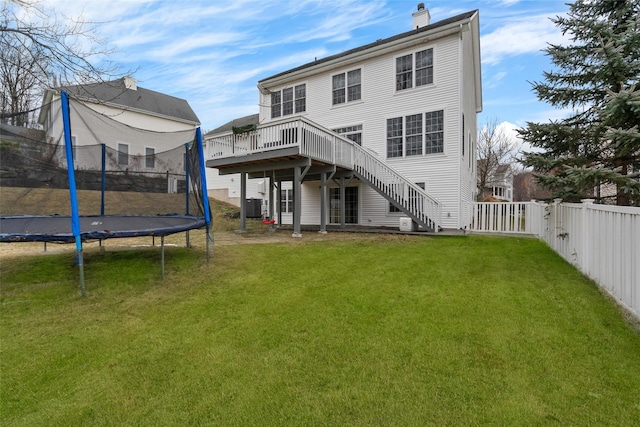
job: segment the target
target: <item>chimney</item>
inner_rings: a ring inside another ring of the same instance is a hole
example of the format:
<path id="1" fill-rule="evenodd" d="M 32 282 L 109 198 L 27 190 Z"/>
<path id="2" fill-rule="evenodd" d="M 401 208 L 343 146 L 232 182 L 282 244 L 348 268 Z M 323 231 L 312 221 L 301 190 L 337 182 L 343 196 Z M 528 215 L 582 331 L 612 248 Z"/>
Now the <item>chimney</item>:
<path id="1" fill-rule="evenodd" d="M 137 90 L 137 84 L 135 78 L 128 76 L 127 76 L 123 78 L 125 87 L 126 89 Z"/>
<path id="2" fill-rule="evenodd" d="M 412 13 L 413 19 L 413 28 L 415 29 L 430 25 L 430 14 L 428 10 L 423 3 L 419 3 L 417 8 L 417 12 Z"/>

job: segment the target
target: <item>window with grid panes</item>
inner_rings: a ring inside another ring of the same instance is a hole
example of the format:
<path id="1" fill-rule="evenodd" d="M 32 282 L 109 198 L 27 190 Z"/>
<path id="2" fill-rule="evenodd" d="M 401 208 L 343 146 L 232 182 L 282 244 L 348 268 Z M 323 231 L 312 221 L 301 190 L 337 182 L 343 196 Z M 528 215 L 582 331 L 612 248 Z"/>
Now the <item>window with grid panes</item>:
<path id="1" fill-rule="evenodd" d="M 412 69 L 412 59 L 413 55 L 409 54 L 398 58 L 396 58 L 396 90 L 400 90 L 407 89 L 412 87 L 413 76 Z"/>
<path id="2" fill-rule="evenodd" d="M 280 213 L 293 213 L 293 189 L 281 189 L 281 194 Z"/>
<path id="3" fill-rule="evenodd" d="M 145 167 L 149 169 L 154 169 L 155 167 L 155 149 L 151 147 L 146 147 L 145 150 Z"/>
<path id="4" fill-rule="evenodd" d="M 350 102 L 362 99 L 361 98 L 361 69 L 353 70 L 347 73 L 347 101 Z"/>
<path id="5" fill-rule="evenodd" d="M 402 125 L 403 119 L 401 116 L 397 118 L 387 119 L 387 157 L 390 158 L 397 157 L 401 157 L 403 152 L 402 148 L 403 146 L 403 127 Z"/>
<path id="6" fill-rule="evenodd" d="M 444 148 L 443 115 L 443 110 L 438 111 L 402 117 L 387 119 L 387 158 L 437 153 L 442 153 Z M 403 129 L 403 119 L 405 125 Z"/>
<path id="7" fill-rule="evenodd" d="M 271 95 L 271 118 L 275 118 L 304 112 L 306 111 L 306 84 L 302 84 L 294 87 L 286 88 L 280 91 L 272 92 Z"/>
<path id="8" fill-rule="evenodd" d="M 288 89 L 283 89 L 282 94 L 282 116 L 293 114 L 294 110 L 294 99 L 293 94 L 294 96 L 293 88 L 286 88 Z"/>
<path id="9" fill-rule="evenodd" d="M 438 110 L 440 111 L 429 112 L 425 114 L 425 154 L 438 153 L 442 153 L 444 146 L 443 117 L 443 110 Z"/>
<path id="10" fill-rule="evenodd" d="M 345 87 L 346 87 L 345 74 L 333 75 L 332 80 L 333 89 L 332 96 L 332 101 L 333 105 L 341 104 L 346 102 L 346 98 Z"/>
<path id="11" fill-rule="evenodd" d="M 73 134 L 71 138 L 72 142 L 72 159 L 77 159 L 77 137 L 74 135 Z"/>
<path id="12" fill-rule="evenodd" d="M 361 99 L 361 69 L 357 69 L 348 72 L 339 74 L 332 76 L 332 105 L 336 105 L 359 100 Z"/>
<path id="13" fill-rule="evenodd" d="M 415 57 L 415 85 L 416 87 L 433 83 L 433 49 L 427 49 L 427 50 L 416 52 Z"/>
<path id="14" fill-rule="evenodd" d="M 121 166 L 128 166 L 129 164 L 129 145 L 125 143 L 118 143 L 118 165 Z"/>
<path id="15" fill-rule="evenodd" d="M 295 86 L 295 112 L 297 113 L 306 112 L 306 86 L 307 85 L 304 84 Z"/>
<path id="16" fill-rule="evenodd" d="M 357 125 L 351 126 L 341 128 L 333 129 L 333 131 L 345 137 L 358 144 L 358 145 L 362 145 L 362 125 Z"/>
<path id="17" fill-rule="evenodd" d="M 276 92 L 271 93 L 271 116 L 272 118 L 276 118 L 281 116 L 281 110 L 282 96 L 280 91 Z"/>
<path id="18" fill-rule="evenodd" d="M 422 133 L 422 114 L 406 116 L 405 120 L 406 122 L 406 129 L 405 156 L 422 155 L 422 148 L 423 144 Z"/>
<path id="19" fill-rule="evenodd" d="M 407 55 L 396 58 L 396 90 L 402 90 L 425 85 L 432 84 L 434 72 L 433 69 L 433 49 L 432 48 Z"/>

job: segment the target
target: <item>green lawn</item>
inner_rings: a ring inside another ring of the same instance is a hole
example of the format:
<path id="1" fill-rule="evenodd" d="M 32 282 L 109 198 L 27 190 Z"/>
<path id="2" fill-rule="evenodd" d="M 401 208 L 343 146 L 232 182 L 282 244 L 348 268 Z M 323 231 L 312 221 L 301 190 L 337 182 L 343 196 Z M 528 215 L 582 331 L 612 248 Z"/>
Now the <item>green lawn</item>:
<path id="1" fill-rule="evenodd" d="M 88 298 L 81 298 L 78 289 L 73 254 L 1 259 L 0 390 L 0 424 L 29 426 L 116 425 L 324 426 L 525 425 L 597 425 L 628 426 L 640 424 L 640 335 L 596 286 L 536 239 L 470 236 L 438 237 L 370 236 L 361 240 L 308 242 L 292 239 L 292 243 L 220 246 L 208 265 L 201 249 L 166 248 L 167 280 L 159 280 L 158 249 L 85 253 Z"/>

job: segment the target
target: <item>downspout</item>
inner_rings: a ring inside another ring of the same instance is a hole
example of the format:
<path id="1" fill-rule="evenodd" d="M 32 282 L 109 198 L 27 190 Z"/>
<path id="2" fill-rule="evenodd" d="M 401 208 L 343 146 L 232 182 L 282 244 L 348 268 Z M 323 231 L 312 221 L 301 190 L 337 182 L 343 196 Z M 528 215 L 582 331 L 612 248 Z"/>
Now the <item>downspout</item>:
<path id="1" fill-rule="evenodd" d="M 464 120 L 464 115 L 465 107 L 463 93 L 464 95 L 464 59 L 463 54 L 464 50 L 463 27 L 462 23 L 459 24 L 460 35 L 458 44 L 459 78 L 458 90 L 459 100 L 458 120 Z M 462 172 L 464 165 L 464 160 L 462 154 L 462 149 L 460 142 L 464 140 L 464 133 L 461 139 L 459 136 L 455 144 L 458 148 L 458 173 L 457 186 L 458 190 L 457 225 L 458 229 L 462 228 L 463 200 L 462 202 Z M 459 123 L 457 129 L 458 133 L 462 132 L 462 123 Z"/>

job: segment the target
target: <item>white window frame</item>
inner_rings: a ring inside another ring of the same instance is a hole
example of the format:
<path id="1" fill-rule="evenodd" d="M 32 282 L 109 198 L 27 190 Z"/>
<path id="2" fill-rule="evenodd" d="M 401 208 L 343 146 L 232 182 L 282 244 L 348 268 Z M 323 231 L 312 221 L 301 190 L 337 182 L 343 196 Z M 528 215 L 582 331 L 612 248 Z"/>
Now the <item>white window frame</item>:
<path id="1" fill-rule="evenodd" d="M 77 144 L 77 137 L 76 135 L 72 135 L 71 137 L 72 153 L 72 160 L 75 162 L 77 159 L 77 154 L 78 156 L 77 149 L 78 145 Z"/>
<path id="2" fill-rule="evenodd" d="M 278 190 L 280 191 L 280 213 L 287 214 L 293 212 L 293 205 L 294 201 L 293 196 L 293 189 L 283 189 Z M 284 210 L 283 208 L 284 205 Z"/>
<path id="3" fill-rule="evenodd" d="M 276 91 L 271 92 L 270 105 L 271 119 L 274 119 L 291 115 L 304 113 L 308 110 L 306 109 L 307 91 L 306 82 L 286 87 Z M 291 112 L 285 112 L 286 105 L 291 105 Z M 285 100 L 285 94 L 288 94 L 291 93 L 291 99 Z M 279 102 L 274 103 L 275 100 L 279 100 Z"/>
<path id="4" fill-rule="evenodd" d="M 424 124 L 423 122 L 424 129 L 423 134 L 424 132 L 424 147 L 423 152 L 425 155 L 438 154 L 443 154 L 445 151 L 445 109 L 435 110 L 429 111 L 424 113 Z M 429 152 L 427 149 L 427 135 L 431 134 L 435 134 L 440 132 L 442 135 L 442 151 Z M 440 130 L 435 131 L 427 132 L 427 114 L 439 113 L 439 111 L 442 115 L 442 126 Z"/>
<path id="5" fill-rule="evenodd" d="M 431 86 L 435 84 L 435 47 L 429 47 L 394 57 L 395 92 L 399 92 Z M 416 62 L 419 53 L 431 51 L 431 65 L 424 67 L 418 68 Z M 425 70 L 427 69 L 431 69 L 431 79 L 425 83 L 418 84 L 416 76 L 419 70 Z M 409 57 L 410 55 L 411 59 L 410 68 L 399 70 L 398 67 L 400 59 Z M 411 78 L 403 80 L 405 87 L 400 87 L 400 76 L 404 75 L 409 73 Z"/>
<path id="6" fill-rule="evenodd" d="M 156 161 L 155 158 L 156 152 L 155 147 L 145 146 L 145 168 L 148 169 L 155 169 L 156 165 Z M 151 159 L 153 165 L 149 166 L 149 159 Z M 148 150 L 152 150 L 151 154 L 148 153 Z"/>
<path id="7" fill-rule="evenodd" d="M 333 132 L 337 133 L 342 136 L 354 142 L 359 145 L 362 145 L 363 125 L 361 124 L 355 124 L 357 125 L 345 126 L 333 129 Z"/>
<path id="8" fill-rule="evenodd" d="M 388 117 L 385 120 L 385 128 L 386 136 L 385 143 L 386 159 L 407 158 L 444 154 L 445 152 L 445 124 L 446 112 L 443 108 L 425 112 L 410 114 L 406 114 L 402 116 Z M 427 133 L 427 114 L 442 112 L 442 128 L 437 131 L 432 131 Z M 442 150 L 434 152 L 427 151 L 427 136 L 436 133 L 442 133 Z M 408 118 L 418 115 L 421 115 L 421 134 L 416 133 L 408 134 Z M 421 136 L 421 150 L 414 150 L 409 154 L 408 150 L 407 137 L 415 138 Z M 398 121 L 401 128 L 398 134 L 389 137 L 389 120 Z M 389 144 L 391 139 L 396 140 L 396 145 L 398 139 L 401 140 L 399 155 L 397 149 L 391 153 L 396 155 L 390 156 L 390 146 Z"/>
<path id="9" fill-rule="evenodd" d="M 117 145 L 117 149 L 118 155 L 117 162 L 118 166 L 129 166 L 130 162 L 129 160 L 130 156 L 129 152 L 130 144 L 122 142 L 118 142 Z M 125 152 L 125 151 L 122 149 L 126 147 L 126 164 L 122 162 L 121 154 Z"/>
<path id="10" fill-rule="evenodd" d="M 361 67 L 335 74 L 331 76 L 331 86 L 332 84 L 331 100 L 332 106 L 338 106 L 361 101 L 362 99 L 362 69 Z M 349 76 L 356 72 L 359 72 L 359 78 L 357 84 L 349 84 Z M 351 99 L 350 89 L 354 88 L 359 87 L 358 93 L 358 97 Z M 335 85 L 335 78 L 339 76 L 342 77 L 343 86 L 336 88 Z M 339 99 L 342 101 L 336 102 L 335 94 L 340 91 L 342 96 Z"/>

